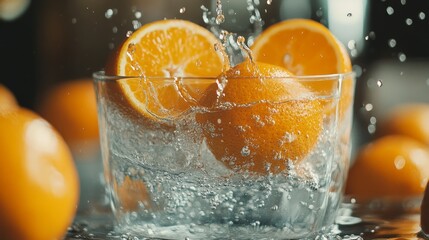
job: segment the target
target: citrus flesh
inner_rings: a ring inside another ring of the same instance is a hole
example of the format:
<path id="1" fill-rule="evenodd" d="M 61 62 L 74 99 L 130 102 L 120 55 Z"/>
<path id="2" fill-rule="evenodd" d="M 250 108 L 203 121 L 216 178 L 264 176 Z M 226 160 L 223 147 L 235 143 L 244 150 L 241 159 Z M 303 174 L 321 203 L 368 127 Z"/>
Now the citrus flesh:
<path id="1" fill-rule="evenodd" d="M 125 78 L 118 81 L 119 91 L 123 93 L 127 102 L 142 115 L 151 119 L 173 118 L 188 110 L 191 106 L 195 105 L 206 88 L 210 85 L 210 81 L 203 80 L 207 77 L 216 77 L 229 65 L 227 60 L 221 53 L 216 51 L 214 45 L 220 44 L 218 39 L 208 30 L 194 23 L 184 20 L 161 20 L 145 25 L 132 34 L 121 46 L 112 61 L 106 68 L 106 73 L 110 75 L 125 76 L 133 76 L 137 78 Z M 199 77 L 191 80 L 182 77 Z"/>
<path id="2" fill-rule="evenodd" d="M 251 48 L 253 56 L 256 61 L 268 63 L 284 67 L 294 74 L 299 76 L 310 75 L 318 75 L 348 73 L 352 71 L 351 61 L 349 55 L 340 41 L 323 25 L 313 20 L 305 19 L 290 19 L 275 24 L 263 31 L 255 40 Z M 343 117 L 351 104 L 353 100 L 353 75 L 346 75 L 342 82 L 340 104 L 340 117 Z M 318 84 L 312 83 L 310 87 L 317 91 L 332 89 L 333 86 L 327 80 Z"/>
<path id="3" fill-rule="evenodd" d="M 31 240 L 61 239 L 65 234 L 74 217 L 78 201 L 79 189 L 78 177 L 71 154 L 66 144 L 59 134 L 42 118 L 29 110 L 21 108 L 0 114 L 0 150 L 1 154 L 0 161 L 0 212 L 0 234 L 4 239 Z"/>
<path id="4" fill-rule="evenodd" d="M 209 110 L 198 114 L 196 118 L 203 129 L 207 144 L 217 160 L 222 161 L 224 165 L 238 172 L 246 171 L 259 174 L 278 173 L 286 169 L 290 160 L 295 163 L 300 161 L 312 150 L 316 143 L 322 127 L 322 110 L 320 102 L 310 99 L 311 93 L 308 89 L 298 82 L 291 78 L 291 73 L 280 67 L 268 64 L 246 61 L 226 71 L 222 77 L 226 82 L 220 95 L 218 95 L 219 88 L 218 84 L 211 85 L 206 91 L 200 102 L 201 106 Z"/>
<path id="5" fill-rule="evenodd" d="M 399 135 L 389 135 L 380 138 L 366 145 L 360 150 L 354 163 L 349 172 L 346 188 L 346 193 L 362 201 L 379 198 L 392 198 L 413 197 L 422 195 L 429 177 L 429 149 L 422 143 L 410 137 Z"/>

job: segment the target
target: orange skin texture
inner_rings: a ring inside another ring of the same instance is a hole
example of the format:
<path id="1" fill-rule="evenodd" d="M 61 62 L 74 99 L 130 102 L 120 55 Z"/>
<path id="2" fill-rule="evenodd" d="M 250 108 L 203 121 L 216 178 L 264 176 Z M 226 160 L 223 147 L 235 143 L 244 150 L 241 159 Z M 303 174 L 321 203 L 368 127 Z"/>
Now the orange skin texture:
<path id="1" fill-rule="evenodd" d="M 17 102 L 15 97 L 11 91 L 4 86 L 5 85 L 0 84 L 0 111 L 10 110 L 11 109 L 15 109 L 19 106 Z"/>
<path id="2" fill-rule="evenodd" d="M 42 99 L 39 106 L 38 111 L 40 115 L 53 125 L 69 144 L 87 140 L 98 140 L 99 135 L 98 126 L 96 99 L 93 83 L 91 79 L 80 79 L 61 83 L 55 86 L 46 93 Z"/>
<path id="3" fill-rule="evenodd" d="M 19 109 L 0 114 L 0 165 L 0 211 L 0 234 L 3 239 L 14 240 L 33 240 L 62 239 L 73 219 L 77 208 L 79 187 L 78 176 L 69 150 L 66 144 L 59 134 L 44 120 L 34 113 L 25 109 Z"/>
<path id="4" fill-rule="evenodd" d="M 309 90 L 293 79 L 289 79 L 283 82 L 278 79 L 266 78 L 261 80 L 258 76 L 285 77 L 291 77 L 290 73 L 284 69 L 273 65 L 246 61 L 224 73 L 227 80 L 222 96 L 218 98 L 216 92 L 218 88 L 217 83 L 210 86 L 201 101 L 201 105 L 211 110 L 203 113 L 197 114 L 196 119 L 201 124 L 208 146 L 216 158 L 230 168 L 237 172 L 247 171 L 259 174 L 278 173 L 286 169 L 288 161 L 299 162 L 310 152 L 316 143 L 321 129 L 323 108 L 319 101 L 306 99 L 297 100 L 298 97 L 310 94 Z M 232 109 L 224 109 L 218 107 L 227 104 L 237 105 Z M 245 107 L 243 105 L 262 101 L 263 102 Z M 243 149 L 249 153 L 243 155 Z"/>
<path id="5" fill-rule="evenodd" d="M 380 127 L 380 131 L 381 135 L 392 134 L 399 134 L 408 136 L 413 138 L 429 146 L 429 104 L 425 103 L 410 103 L 397 106 L 390 111 L 387 115 L 385 119 L 381 120 Z"/>
<path id="6" fill-rule="evenodd" d="M 365 201 L 376 198 L 397 198 L 419 196 L 423 194 L 426 183 L 429 178 L 429 149 L 424 144 L 406 136 L 398 135 L 388 135 L 372 142 L 362 148 L 359 152 L 356 159 L 349 172 L 346 188 L 346 193 L 354 197 L 358 200 Z"/>

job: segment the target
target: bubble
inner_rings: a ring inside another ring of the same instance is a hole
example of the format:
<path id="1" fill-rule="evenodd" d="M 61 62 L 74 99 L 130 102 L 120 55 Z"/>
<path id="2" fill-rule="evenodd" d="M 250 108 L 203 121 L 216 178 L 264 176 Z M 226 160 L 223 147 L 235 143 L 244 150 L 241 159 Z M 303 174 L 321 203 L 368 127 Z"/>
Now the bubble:
<path id="1" fill-rule="evenodd" d="M 369 37 L 372 41 L 373 40 L 376 38 L 376 35 L 374 31 L 370 31 L 372 32 L 369 32 Z"/>
<path id="2" fill-rule="evenodd" d="M 370 123 L 374 125 L 375 125 L 377 121 L 376 117 L 372 116 L 370 119 Z"/>
<path id="3" fill-rule="evenodd" d="M 399 61 L 401 62 L 405 62 L 406 60 L 406 55 L 405 54 L 401 52 L 401 53 L 398 54 Z"/>
<path id="4" fill-rule="evenodd" d="M 390 6 L 389 5 L 386 9 L 386 11 L 388 15 L 392 15 L 394 13 L 394 9 Z"/>
<path id="5" fill-rule="evenodd" d="M 389 47 L 394 48 L 396 45 L 396 40 L 394 39 L 389 39 L 388 42 Z"/>
<path id="6" fill-rule="evenodd" d="M 378 87 L 382 87 L 383 86 L 383 82 L 380 78 L 379 80 L 377 80 L 376 84 Z"/>
<path id="7" fill-rule="evenodd" d="M 183 7 L 179 9 L 179 11 L 181 14 L 185 13 L 186 9 L 187 8 Z"/>
<path id="8" fill-rule="evenodd" d="M 402 0 L 400 1 L 402 5 L 405 5 L 406 4 L 406 0 Z"/>
<path id="9" fill-rule="evenodd" d="M 362 75 L 363 71 L 362 67 L 359 65 L 353 65 L 353 71 L 355 72 L 356 76 L 356 77 L 360 77 Z"/>
<path id="10" fill-rule="evenodd" d="M 425 18 L 425 13 L 424 12 L 420 12 L 418 16 L 420 18 L 418 19 L 424 20 Z"/>
<path id="11" fill-rule="evenodd" d="M 245 157 L 250 155 L 250 150 L 248 146 L 244 146 L 241 151 L 241 155 Z"/>
<path id="12" fill-rule="evenodd" d="M 107 9 L 105 13 L 105 17 L 108 19 L 109 19 L 113 16 L 114 12 L 113 9 Z"/>
<path id="13" fill-rule="evenodd" d="M 220 24 L 224 22 L 225 21 L 225 17 L 222 13 L 221 15 L 217 15 L 216 18 L 216 24 Z"/>
<path id="14" fill-rule="evenodd" d="M 407 18 L 405 21 L 408 26 L 412 25 L 413 24 L 413 20 L 411 18 Z"/>
<path id="15" fill-rule="evenodd" d="M 126 37 L 130 37 L 131 36 L 133 32 L 132 31 L 127 31 L 126 36 Z"/>
<path id="16" fill-rule="evenodd" d="M 318 17 L 322 17 L 323 15 L 323 11 L 320 7 L 316 12 L 316 16 Z"/>
<path id="17" fill-rule="evenodd" d="M 351 17 L 352 15 L 352 13 L 347 13 L 347 17 Z"/>
<path id="18" fill-rule="evenodd" d="M 114 33 L 117 33 L 118 31 L 118 29 L 115 25 L 112 29 L 113 34 Z"/>
<path id="19" fill-rule="evenodd" d="M 273 4 L 272 3 L 272 0 L 267 0 L 266 4 L 267 3 L 269 5 Z"/>
<path id="20" fill-rule="evenodd" d="M 134 20 L 132 21 L 133 29 L 136 30 L 141 27 L 141 23 L 137 20 Z"/>

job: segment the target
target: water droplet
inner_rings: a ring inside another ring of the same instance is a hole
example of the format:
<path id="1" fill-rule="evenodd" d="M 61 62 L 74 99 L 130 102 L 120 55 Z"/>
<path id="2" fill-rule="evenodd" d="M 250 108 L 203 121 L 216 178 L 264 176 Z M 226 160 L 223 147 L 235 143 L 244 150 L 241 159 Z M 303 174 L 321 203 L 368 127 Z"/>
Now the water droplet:
<path id="1" fill-rule="evenodd" d="M 377 80 L 376 84 L 378 87 L 382 87 L 383 86 L 383 82 L 380 78 L 379 80 Z"/>
<path id="2" fill-rule="evenodd" d="M 272 0 L 267 0 L 267 4 L 270 5 L 272 4 Z"/>
<path id="3" fill-rule="evenodd" d="M 141 23 L 137 20 L 134 20 L 132 21 L 133 29 L 136 30 L 141 27 Z"/>
<path id="4" fill-rule="evenodd" d="M 323 15 L 323 11 L 320 7 L 316 12 L 316 16 L 318 17 L 322 17 Z"/>
<path id="5" fill-rule="evenodd" d="M 377 121 L 376 117 L 372 116 L 370 119 L 370 123 L 374 125 L 374 123 L 375 125 Z"/>
<path id="6" fill-rule="evenodd" d="M 420 12 L 418 16 L 419 16 L 419 19 L 424 20 L 425 18 L 425 13 L 424 12 Z"/>
<path id="7" fill-rule="evenodd" d="M 369 37 L 372 41 L 373 40 L 376 38 L 376 35 L 374 31 L 370 31 L 372 32 L 369 32 Z"/>
<path id="8" fill-rule="evenodd" d="M 386 11 L 388 15 L 392 15 L 394 13 L 394 9 L 390 6 L 389 5 L 386 9 Z"/>
<path id="9" fill-rule="evenodd" d="M 376 126 L 371 124 L 367 126 L 369 127 L 367 128 L 369 133 L 372 134 L 374 134 L 376 130 Z"/>
<path id="10" fill-rule="evenodd" d="M 351 17 L 352 15 L 352 13 L 347 13 L 347 17 Z"/>
<path id="11" fill-rule="evenodd" d="M 183 7 L 179 9 L 179 11 L 181 14 L 185 13 L 186 9 L 187 8 Z"/>
<path id="12" fill-rule="evenodd" d="M 364 107 L 367 112 L 369 112 L 373 110 L 373 105 L 371 103 L 367 103 L 367 105 L 366 103 Z"/>
<path id="13" fill-rule="evenodd" d="M 108 19 L 109 19 L 113 16 L 114 12 L 113 9 L 107 9 L 105 13 L 105 17 Z"/>
<path id="14" fill-rule="evenodd" d="M 115 25 L 112 29 L 113 34 L 114 33 L 117 33 L 118 31 L 118 29 Z"/>
<path id="15" fill-rule="evenodd" d="M 217 119 L 217 123 L 220 124 L 222 123 L 222 121 L 219 117 L 219 119 Z"/>
<path id="16" fill-rule="evenodd" d="M 216 18 L 216 24 L 220 24 L 224 22 L 225 21 L 225 17 L 222 13 L 221 15 L 217 15 Z"/>
<path id="17" fill-rule="evenodd" d="M 405 62 L 406 60 L 406 55 L 403 53 L 399 53 L 398 56 L 400 62 Z"/>
<path id="18" fill-rule="evenodd" d="M 355 40 L 350 40 L 347 45 L 350 50 L 355 49 L 356 48 L 356 44 Z"/>
<path id="19" fill-rule="evenodd" d="M 401 0 L 401 4 L 404 5 L 406 4 L 406 0 Z"/>
<path id="20" fill-rule="evenodd" d="M 77 19 L 76 18 L 72 18 L 71 21 L 72 24 L 76 24 L 77 23 Z"/>
<path id="21" fill-rule="evenodd" d="M 396 45 L 396 40 L 394 39 L 389 39 L 388 42 L 389 47 L 394 48 Z"/>
<path id="22" fill-rule="evenodd" d="M 407 18 L 405 21 L 408 26 L 412 25 L 413 24 L 413 20 L 411 18 Z"/>
<path id="23" fill-rule="evenodd" d="M 131 36 L 133 32 L 132 31 L 127 31 L 126 36 L 126 37 L 130 37 Z"/>
<path id="24" fill-rule="evenodd" d="M 136 11 L 134 14 L 136 19 L 140 19 L 142 17 L 142 13 L 140 11 Z"/>
<path id="25" fill-rule="evenodd" d="M 395 167 L 397 170 L 401 170 L 405 165 L 406 162 L 403 156 L 397 156 L 396 158 L 395 156 L 394 163 Z"/>

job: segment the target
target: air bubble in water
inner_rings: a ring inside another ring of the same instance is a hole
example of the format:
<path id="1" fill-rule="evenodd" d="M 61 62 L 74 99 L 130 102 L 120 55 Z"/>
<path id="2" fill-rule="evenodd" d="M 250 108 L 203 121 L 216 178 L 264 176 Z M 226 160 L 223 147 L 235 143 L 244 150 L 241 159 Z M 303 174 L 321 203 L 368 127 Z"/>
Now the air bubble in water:
<path id="1" fill-rule="evenodd" d="M 384 82 L 380 79 L 378 80 L 377 80 L 376 84 L 378 87 L 382 87 L 383 83 Z"/>
<path id="2" fill-rule="evenodd" d="M 181 14 L 185 13 L 186 9 L 187 8 L 183 7 L 179 9 L 179 11 Z"/>
<path id="3" fill-rule="evenodd" d="M 404 5 L 406 4 L 406 0 L 401 0 L 401 4 Z"/>
<path id="4" fill-rule="evenodd" d="M 394 48 L 396 45 L 396 40 L 394 39 L 389 39 L 388 42 L 389 47 Z"/>
<path id="5" fill-rule="evenodd" d="M 424 20 L 425 18 L 425 13 L 424 12 L 420 12 L 419 15 L 418 15 L 421 20 Z"/>
<path id="6" fill-rule="evenodd" d="M 250 155 L 250 150 L 248 146 L 244 146 L 241 151 L 241 155 L 245 157 Z"/>
<path id="7" fill-rule="evenodd" d="M 350 50 L 357 48 L 356 47 L 356 41 L 354 40 L 350 40 L 347 45 Z"/>
<path id="8" fill-rule="evenodd" d="M 407 18 L 405 21 L 408 26 L 412 25 L 413 24 L 413 20 L 411 18 Z"/>
<path id="9" fill-rule="evenodd" d="M 374 134 L 376 130 L 376 126 L 372 124 L 368 125 L 368 131 L 370 134 Z"/>
<path id="10" fill-rule="evenodd" d="M 117 33 L 118 31 L 118 29 L 115 25 L 112 29 L 113 34 L 114 33 Z"/>
<path id="11" fill-rule="evenodd" d="M 406 55 L 403 53 L 399 53 L 398 55 L 399 61 L 404 62 L 406 61 Z"/>
<path id="12" fill-rule="evenodd" d="M 272 0 L 267 0 L 267 4 L 270 5 L 272 4 Z"/>
<path id="13" fill-rule="evenodd" d="M 386 11 L 388 15 L 392 15 L 394 13 L 394 9 L 390 6 L 389 5 L 386 9 Z"/>
<path id="14" fill-rule="evenodd" d="M 374 125 L 375 125 L 377 121 L 376 117 L 372 116 L 370 119 L 370 123 Z"/>
<path id="15" fill-rule="evenodd" d="M 142 13 L 140 11 L 136 11 L 134 14 L 136 19 L 140 19 L 142 17 Z"/>

